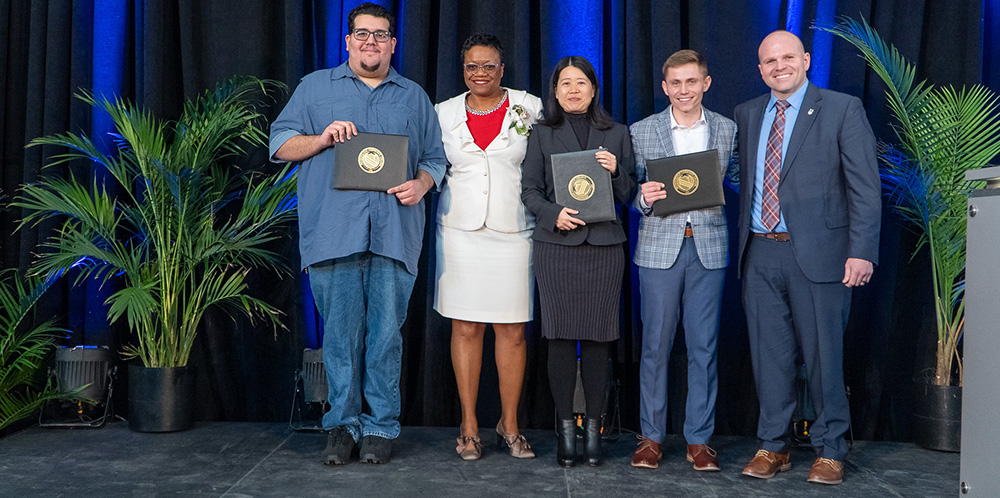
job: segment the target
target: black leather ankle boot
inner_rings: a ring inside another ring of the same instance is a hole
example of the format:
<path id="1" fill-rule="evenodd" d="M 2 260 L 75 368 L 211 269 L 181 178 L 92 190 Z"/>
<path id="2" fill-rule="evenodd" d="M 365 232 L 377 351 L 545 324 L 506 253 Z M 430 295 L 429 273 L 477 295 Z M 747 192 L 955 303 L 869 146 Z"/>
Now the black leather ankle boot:
<path id="1" fill-rule="evenodd" d="M 597 466 L 603 462 L 601 447 L 601 418 L 588 418 L 584 422 L 584 460 L 588 466 Z"/>
<path id="2" fill-rule="evenodd" d="M 559 465 L 563 467 L 571 467 L 575 465 L 576 461 L 576 424 L 572 418 L 567 420 L 559 420 L 558 424 L 558 437 L 557 460 Z"/>

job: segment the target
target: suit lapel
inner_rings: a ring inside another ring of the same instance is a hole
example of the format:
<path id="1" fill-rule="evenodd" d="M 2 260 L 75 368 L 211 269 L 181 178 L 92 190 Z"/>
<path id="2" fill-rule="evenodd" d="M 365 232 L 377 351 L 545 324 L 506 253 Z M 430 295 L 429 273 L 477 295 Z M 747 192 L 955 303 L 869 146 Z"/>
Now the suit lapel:
<path id="1" fill-rule="evenodd" d="M 457 134 L 461 143 L 462 150 L 468 152 L 477 152 L 481 149 L 475 144 L 475 140 L 468 126 L 465 116 L 462 116 L 461 119 L 453 129 L 453 132 Z"/>
<path id="2" fill-rule="evenodd" d="M 821 96 L 816 88 L 811 84 L 809 84 L 796 120 L 782 164 L 782 172 L 779 182 L 779 187 L 786 177 L 788 170 L 794 162 L 797 153 L 800 149 L 811 127 L 818 116 L 821 109 Z"/>
<path id="3" fill-rule="evenodd" d="M 514 112 L 512 109 L 515 105 L 513 91 L 506 89 L 508 97 L 508 106 L 504 115 L 500 129 L 496 138 L 487 146 L 491 150 L 498 150 L 508 147 L 511 143 L 510 139 L 511 133 L 515 133 L 511 129 L 511 125 Z"/>
<path id="4" fill-rule="evenodd" d="M 717 138 L 719 135 L 718 122 L 707 110 L 703 109 L 704 116 L 709 129 L 709 133 L 707 145 L 708 150 L 720 148 L 717 142 Z"/>
<path id="5" fill-rule="evenodd" d="M 748 151 L 746 159 L 741 161 L 747 168 L 748 177 L 752 182 L 756 174 L 758 147 L 763 119 L 766 107 L 768 103 L 770 94 L 765 94 L 760 100 L 759 104 L 752 109 L 748 117 L 750 121 L 747 127 L 748 134 L 746 140 Z M 742 150 L 740 154 L 742 158 Z"/>
<path id="6" fill-rule="evenodd" d="M 573 152 L 582 150 L 576 136 L 571 124 L 569 123 L 568 119 L 564 119 L 562 126 L 555 128 L 553 134 L 557 140 L 561 143 L 567 152 Z M 593 129 L 591 132 L 591 136 L 593 136 Z"/>
<path id="7" fill-rule="evenodd" d="M 606 134 L 604 130 L 599 130 L 594 128 L 590 128 L 587 144 L 587 150 L 593 149 L 597 149 L 603 146 L 603 147 L 607 148 L 605 141 Z"/>
<path id="8" fill-rule="evenodd" d="M 709 129 L 709 135 L 707 145 L 707 150 L 711 150 L 714 149 L 718 151 L 719 155 L 720 168 L 724 179 L 728 165 L 728 160 L 722 156 L 723 147 L 719 143 L 719 138 L 721 134 L 719 121 L 708 111 L 703 109 L 704 116 Z"/>
<path id="9" fill-rule="evenodd" d="M 656 128 L 657 137 L 659 141 L 664 147 L 665 157 L 671 157 L 676 155 L 672 141 L 671 116 L 672 109 L 669 105 L 665 112 L 661 115 Z"/>

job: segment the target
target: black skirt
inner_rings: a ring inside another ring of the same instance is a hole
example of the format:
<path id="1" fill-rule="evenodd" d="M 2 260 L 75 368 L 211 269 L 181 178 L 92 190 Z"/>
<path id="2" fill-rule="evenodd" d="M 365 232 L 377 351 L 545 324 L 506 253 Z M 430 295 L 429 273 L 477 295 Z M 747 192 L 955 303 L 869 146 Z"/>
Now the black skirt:
<path id="1" fill-rule="evenodd" d="M 608 342 L 619 339 L 619 318 L 620 298 L 625 261 L 625 255 L 622 245 L 595 246 L 586 243 L 576 246 L 567 246 L 535 241 L 534 250 L 534 269 L 539 291 L 542 316 L 542 336 L 548 339 L 564 339 Z"/>

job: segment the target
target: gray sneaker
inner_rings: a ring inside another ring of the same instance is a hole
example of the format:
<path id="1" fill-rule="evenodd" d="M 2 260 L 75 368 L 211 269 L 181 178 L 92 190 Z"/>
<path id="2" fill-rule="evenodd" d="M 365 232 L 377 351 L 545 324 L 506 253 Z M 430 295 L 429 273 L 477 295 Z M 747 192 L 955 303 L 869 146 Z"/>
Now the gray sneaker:
<path id="1" fill-rule="evenodd" d="M 380 464 L 389 462 L 391 451 L 391 440 L 377 436 L 370 435 L 364 437 L 361 444 L 360 457 L 361 462 L 368 463 L 373 463 Z"/>
<path id="2" fill-rule="evenodd" d="M 349 463 L 351 455 L 354 451 L 356 447 L 356 443 L 347 429 L 343 425 L 333 429 L 329 432 L 328 443 L 323 453 L 323 463 L 329 465 L 341 465 Z"/>

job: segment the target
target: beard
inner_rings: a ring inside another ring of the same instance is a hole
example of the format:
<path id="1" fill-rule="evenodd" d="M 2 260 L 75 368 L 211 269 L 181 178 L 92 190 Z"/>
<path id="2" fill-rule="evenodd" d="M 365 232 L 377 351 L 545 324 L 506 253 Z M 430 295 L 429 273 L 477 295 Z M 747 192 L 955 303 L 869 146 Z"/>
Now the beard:
<path id="1" fill-rule="evenodd" d="M 362 61 L 359 61 L 359 64 L 362 70 L 370 73 L 374 73 L 378 71 L 381 66 L 381 61 L 377 61 L 374 65 L 369 65 Z"/>

